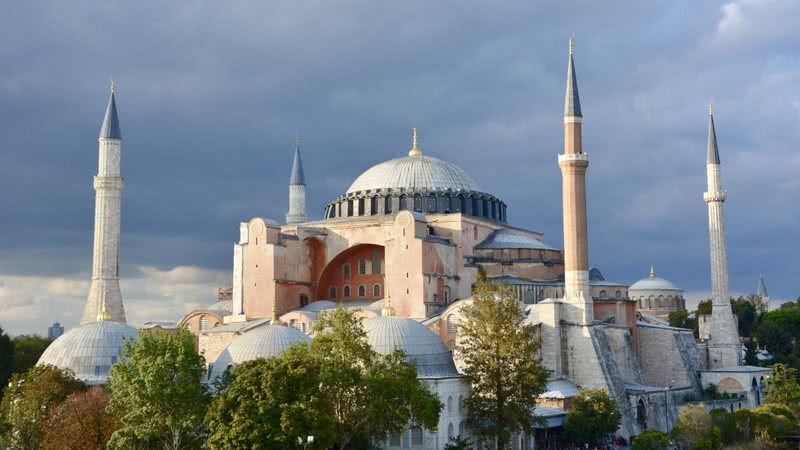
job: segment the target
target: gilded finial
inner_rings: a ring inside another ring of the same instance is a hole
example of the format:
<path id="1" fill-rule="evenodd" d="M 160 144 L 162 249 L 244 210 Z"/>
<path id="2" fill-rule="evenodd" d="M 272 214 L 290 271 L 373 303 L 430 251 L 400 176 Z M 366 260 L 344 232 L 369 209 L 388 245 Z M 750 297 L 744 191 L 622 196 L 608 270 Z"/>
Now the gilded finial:
<path id="1" fill-rule="evenodd" d="M 708 111 L 709 115 L 713 115 L 713 101 L 709 101 L 708 106 Z"/>
<path id="2" fill-rule="evenodd" d="M 99 322 L 102 321 L 109 321 L 111 320 L 111 316 L 108 312 L 107 310 L 105 297 L 104 296 L 101 305 L 101 309 L 97 316 L 96 320 Z"/>
<path id="3" fill-rule="evenodd" d="M 272 315 L 270 323 L 272 325 L 278 325 L 279 323 L 276 305 L 276 301 L 273 301 L 272 308 Z"/>
<path id="4" fill-rule="evenodd" d="M 654 266 L 655 265 L 651 264 L 650 271 L 650 278 L 655 278 Z"/>
<path id="5" fill-rule="evenodd" d="M 574 34 L 572 34 L 569 40 L 569 53 L 572 54 L 573 54 L 574 46 L 574 38 L 575 38 Z"/>
<path id="6" fill-rule="evenodd" d="M 388 317 L 389 316 L 394 316 L 395 312 L 392 306 L 391 305 L 391 300 L 388 296 L 382 309 L 381 312 L 382 316 Z"/>
<path id="7" fill-rule="evenodd" d="M 115 83 L 113 79 L 111 79 L 110 82 L 110 89 L 111 93 L 114 93 L 115 91 Z"/>
<path id="8" fill-rule="evenodd" d="M 413 128 L 412 148 L 409 152 L 409 156 L 419 156 L 423 155 L 421 150 L 418 146 L 417 135 L 417 128 Z"/>

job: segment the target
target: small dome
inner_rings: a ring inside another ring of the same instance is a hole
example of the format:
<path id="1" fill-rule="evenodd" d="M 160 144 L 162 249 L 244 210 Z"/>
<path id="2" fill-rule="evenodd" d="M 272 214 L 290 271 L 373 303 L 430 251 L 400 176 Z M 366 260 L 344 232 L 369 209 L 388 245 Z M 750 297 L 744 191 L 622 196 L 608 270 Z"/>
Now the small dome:
<path id="1" fill-rule="evenodd" d="M 640 280 L 636 282 L 629 287 L 629 292 L 639 290 L 667 290 L 679 291 L 683 290 L 670 281 L 659 277 L 652 276 Z"/>
<path id="2" fill-rule="evenodd" d="M 416 363 L 416 368 L 420 378 L 433 378 L 453 376 L 458 376 L 451 353 L 441 341 L 439 337 L 421 323 L 413 319 L 394 316 L 381 316 L 376 318 L 366 319 L 363 322 L 368 337 L 368 341 L 373 350 L 383 354 L 388 354 L 398 349 L 405 352 L 409 361 Z"/>
<path id="3" fill-rule="evenodd" d="M 308 342 L 312 341 L 307 335 L 291 327 L 280 325 L 264 325 L 249 331 L 233 339 L 217 358 L 209 375 L 209 379 L 220 376 L 229 366 L 252 360 L 277 356 L 294 344 L 301 342 Z"/>
<path id="4" fill-rule="evenodd" d="M 475 249 L 529 249 L 556 250 L 543 242 L 529 236 L 507 229 L 500 229 L 494 231 L 484 240 L 475 246 Z"/>
<path id="5" fill-rule="evenodd" d="M 449 162 L 428 156 L 408 156 L 382 162 L 370 168 L 357 177 L 347 191 L 348 194 L 352 192 L 382 189 L 430 190 L 447 189 L 469 191 L 480 191 L 479 185 L 461 168 Z"/>
<path id="6" fill-rule="evenodd" d="M 125 342 L 135 340 L 138 334 L 136 329 L 125 324 L 111 321 L 97 321 L 70 330 L 51 343 L 44 352 L 38 361 L 39 365 L 51 365 L 64 369 L 70 369 L 77 378 L 90 385 L 105 383 L 109 375 L 110 367 L 120 359 L 123 352 Z"/>

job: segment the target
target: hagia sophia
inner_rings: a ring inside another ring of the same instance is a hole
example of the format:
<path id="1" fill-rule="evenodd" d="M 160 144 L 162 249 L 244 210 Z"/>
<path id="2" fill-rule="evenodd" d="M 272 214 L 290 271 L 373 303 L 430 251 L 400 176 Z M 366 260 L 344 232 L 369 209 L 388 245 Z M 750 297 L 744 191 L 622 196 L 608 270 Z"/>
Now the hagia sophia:
<path id="1" fill-rule="evenodd" d="M 444 404 L 437 430 L 414 427 L 374 445 L 381 448 L 442 449 L 453 436 L 469 436 L 463 399 L 469 398 L 470 384 L 459 370 L 460 361 L 453 356 L 462 308 L 471 302 L 471 293 L 480 269 L 494 282 L 509 284 L 525 307 L 527 322 L 535 326 L 541 340 L 540 357 L 552 376 L 534 414 L 544 419 L 538 426 L 514 435 L 514 448 L 549 448 L 551 436 L 557 436 L 579 387 L 604 388 L 617 403 L 624 420 L 617 434 L 630 437 L 647 428 L 666 430 L 675 421 L 679 404 L 710 385 L 737 396 L 722 406 L 736 409 L 760 404 L 766 368 L 742 365 L 736 320 L 728 303 L 729 296 L 721 169 L 713 112 L 710 108 L 706 166 L 708 188 L 703 197 L 709 209 L 709 244 L 714 308 L 703 339 L 695 339 L 692 330 L 668 326 L 667 315 L 687 308 L 681 287 L 651 273 L 631 285 L 606 279 L 603 273 L 589 264 L 585 179 L 590 161 L 582 143 L 582 115 L 573 50 L 570 39 L 563 120 L 564 149 L 552 158 L 562 174 L 564 249 L 548 245 L 542 233 L 508 223 L 507 206 L 500 193 L 490 193 L 456 164 L 435 158 L 435 149 L 423 148 L 414 129 L 409 149 L 364 171 L 341 193 L 332 193 L 319 221 L 306 215 L 304 172 L 299 138 L 295 146 L 288 187 L 288 210 L 284 223 L 258 216 L 241 222 L 233 253 L 231 286 L 220 288 L 218 302 L 191 312 L 175 322 L 149 322 L 138 330 L 127 325 L 119 285 L 119 263 L 122 137 L 113 86 L 99 138 L 99 169 L 94 181 L 96 204 L 92 282 L 80 327 L 68 331 L 51 344 L 39 361 L 71 369 L 87 383 L 102 384 L 121 353 L 122 343 L 140 333 L 188 327 L 208 364 L 207 382 L 243 361 L 277 355 L 294 343 L 312 340 L 311 326 L 320 313 L 343 304 L 362 320 L 371 346 L 379 353 L 402 349 Z"/>

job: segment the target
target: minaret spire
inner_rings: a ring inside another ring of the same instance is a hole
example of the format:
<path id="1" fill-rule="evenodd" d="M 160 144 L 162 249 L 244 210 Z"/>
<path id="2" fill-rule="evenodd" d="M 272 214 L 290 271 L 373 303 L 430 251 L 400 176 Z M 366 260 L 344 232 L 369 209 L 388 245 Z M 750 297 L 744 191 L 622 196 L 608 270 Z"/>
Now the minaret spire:
<path id="1" fill-rule="evenodd" d="M 418 147 L 417 134 L 417 128 L 413 128 L 412 147 L 409 152 L 409 156 L 422 156 L 422 150 Z"/>
<path id="2" fill-rule="evenodd" d="M 728 269 L 725 232 L 724 205 L 726 193 L 721 186 L 721 170 L 713 114 L 713 107 L 709 103 L 709 131 L 707 149 L 707 190 L 704 194 L 704 201 L 708 204 L 710 258 L 712 289 L 712 313 L 710 339 L 708 344 L 709 366 L 713 369 L 738 366 L 740 357 L 738 333 L 731 306 L 728 279 Z"/>
<path id="3" fill-rule="evenodd" d="M 110 95 L 98 139 L 99 154 L 97 175 L 94 179 L 94 188 L 96 192 L 95 205 L 93 265 L 91 286 L 81 321 L 82 325 L 98 320 L 108 320 L 125 323 L 125 314 L 119 284 L 119 266 L 121 193 L 123 188 L 123 182 L 120 171 L 122 139 L 115 98 L 115 84 L 111 81 Z"/>
<path id="4" fill-rule="evenodd" d="M 573 56 L 574 46 L 574 38 L 570 38 L 564 117 L 564 153 L 557 156 L 562 175 L 563 228 L 564 232 L 565 302 L 571 305 L 568 311 L 566 319 L 571 322 L 582 324 L 590 323 L 594 320 L 592 299 L 589 286 L 588 257 L 588 238 L 586 204 L 586 184 L 585 179 L 589 161 L 582 148 L 582 118 Z"/>
<path id="5" fill-rule="evenodd" d="M 296 137 L 296 143 L 290 177 L 289 186 L 289 210 L 286 216 L 286 221 L 288 224 L 306 222 L 305 209 L 305 180 L 300 150 L 300 138 L 298 134 Z"/>

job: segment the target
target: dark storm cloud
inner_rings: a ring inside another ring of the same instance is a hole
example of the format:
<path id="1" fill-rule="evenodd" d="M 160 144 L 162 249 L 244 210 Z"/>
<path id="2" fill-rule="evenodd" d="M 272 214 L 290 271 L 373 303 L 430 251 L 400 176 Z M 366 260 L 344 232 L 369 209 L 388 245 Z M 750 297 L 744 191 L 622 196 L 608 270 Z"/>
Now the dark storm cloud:
<path id="1" fill-rule="evenodd" d="M 560 178 L 555 158 L 562 145 L 561 125 L 567 38 L 575 32 L 577 72 L 585 117 L 585 147 L 591 158 L 589 177 L 591 260 L 611 279 L 630 283 L 645 275 L 652 261 L 659 273 L 691 291 L 708 290 L 705 178 L 706 101 L 715 99 L 724 182 L 729 192 L 727 211 L 732 290 L 753 291 L 759 271 L 765 273 L 773 297 L 798 296 L 791 279 L 798 265 L 796 235 L 799 158 L 793 148 L 798 136 L 800 66 L 792 18 L 800 12 L 793 1 L 740 0 L 728 2 L 534 2 L 257 2 L 226 5 L 213 2 L 15 2 L 0 17 L 0 275 L 81 278 L 90 270 L 96 140 L 111 76 L 116 80 L 124 144 L 123 276 L 146 277 L 140 267 L 194 266 L 228 272 L 239 221 L 258 215 L 282 220 L 295 131 L 302 135 L 310 216 L 320 217 L 323 205 L 345 189 L 358 174 L 376 162 L 405 154 L 412 125 L 419 127 L 425 152 L 461 165 L 488 190 L 507 201 L 512 224 L 542 231 L 553 246 L 561 243 Z"/>

